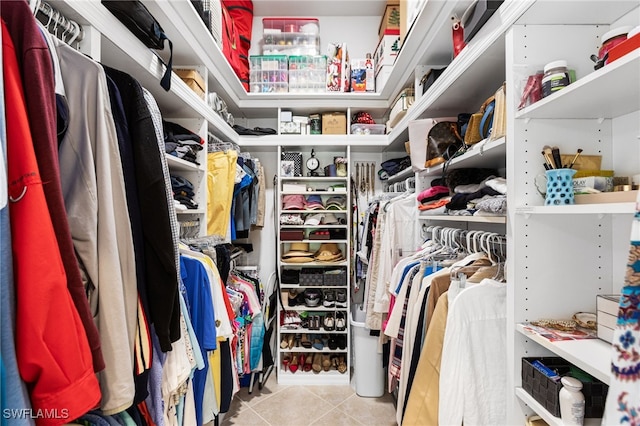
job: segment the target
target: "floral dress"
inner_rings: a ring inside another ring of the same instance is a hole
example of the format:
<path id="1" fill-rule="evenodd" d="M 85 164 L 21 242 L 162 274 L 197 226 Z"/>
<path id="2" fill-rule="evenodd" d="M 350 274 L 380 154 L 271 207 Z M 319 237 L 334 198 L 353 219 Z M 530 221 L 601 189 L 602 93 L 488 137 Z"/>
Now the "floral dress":
<path id="1" fill-rule="evenodd" d="M 612 346 L 612 355 L 611 378 L 606 409 L 606 417 L 603 424 L 616 424 L 636 426 L 640 426 L 640 194 L 636 202 L 636 210 L 632 226 L 630 250 L 626 273 L 619 306 L 617 326 L 614 332 L 614 338 Z"/>

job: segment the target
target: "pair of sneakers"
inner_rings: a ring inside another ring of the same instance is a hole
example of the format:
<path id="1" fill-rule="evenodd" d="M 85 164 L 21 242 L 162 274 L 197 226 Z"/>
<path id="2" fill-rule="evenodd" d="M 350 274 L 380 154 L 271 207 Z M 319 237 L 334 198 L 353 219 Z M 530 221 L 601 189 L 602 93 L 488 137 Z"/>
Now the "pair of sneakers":
<path id="1" fill-rule="evenodd" d="M 347 296 L 346 289 L 338 289 L 336 290 L 323 290 L 323 307 L 328 308 L 336 307 L 341 308 L 347 308 Z"/>

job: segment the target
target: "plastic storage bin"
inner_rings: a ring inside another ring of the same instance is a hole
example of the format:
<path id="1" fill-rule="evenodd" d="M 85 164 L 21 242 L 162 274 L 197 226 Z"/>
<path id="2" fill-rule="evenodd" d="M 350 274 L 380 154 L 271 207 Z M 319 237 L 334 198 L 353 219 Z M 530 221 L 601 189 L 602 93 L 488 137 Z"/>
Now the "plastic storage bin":
<path id="1" fill-rule="evenodd" d="M 351 308 L 351 315 L 350 320 L 354 353 L 355 388 L 358 395 L 362 397 L 381 397 L 384 393 L 385 377 L 385 373 L 382 362 L 382 354 L 378 352 L 377 345 L 378 337 L 369 335 L 369 331 L 365 326 L 365 319 L 366 315 L 365 311 L 361 309 L 362 304 L 353 304 Z"/>
<path id="2" fill-rule="evenodd" d="M 319 21 L 314 18 L 263 18 L 263 55 L 320 55 L 320 48 Z"/>
<path id="3" fill-rule="evenodd" d="M 351 135 L 385 135 L 386 125 L 384 124 L 361 124 L 357 123 L 351 125 Z"/>
<path id="4" fill-rule="evenodd" d="M 250 56 L 250 92 L 259 93 L 277 93 L 288 92 L 288 66 L 287 57 L 283 55 L 277 56 Z"/>
<path id="5" fill-rule="evenodd" d="M 321 93 L 326 91 L 326 78 L 327 56 L 315 56 L 303 55 L 301 56 L 289 56 L 289 91 L 300 93 Z"/>

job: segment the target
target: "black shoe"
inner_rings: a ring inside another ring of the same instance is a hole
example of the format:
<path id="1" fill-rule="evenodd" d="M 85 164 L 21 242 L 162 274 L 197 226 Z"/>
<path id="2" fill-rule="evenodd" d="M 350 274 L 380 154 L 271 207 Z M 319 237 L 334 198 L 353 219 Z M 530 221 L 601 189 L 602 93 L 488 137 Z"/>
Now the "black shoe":
<path id="1" fill-rule="evenodd" d="M 346 289 L 337 289 L 336 292 L 336 296 L 335 294 L 336 299 L 335 306 L 338 308 L 347 308 L 347 296 Z"/>

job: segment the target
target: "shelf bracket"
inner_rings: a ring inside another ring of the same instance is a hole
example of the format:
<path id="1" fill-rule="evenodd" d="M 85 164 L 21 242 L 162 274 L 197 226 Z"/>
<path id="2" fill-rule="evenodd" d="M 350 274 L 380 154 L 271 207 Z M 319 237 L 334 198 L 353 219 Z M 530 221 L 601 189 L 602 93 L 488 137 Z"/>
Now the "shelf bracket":
<path id="1" fill-rule="evenodd" d="M 528 117 L 524 119 L 525 124 L 529 124 L 529 123 L 531 119 L 531 118 Z"/>
<path id="2" fill-rule="evenodd" d="M 597 120 L 598 124 L 602 124 L 604 122 L 604 118 L 603 117 L 599 117 Z"/>
<path id="3" fill-rule="evenodd" d="M 602 220 L 605 216 L 605 214 L 601 213 L 600 212 L 597 216 L 598 220 Z"/>

